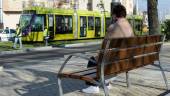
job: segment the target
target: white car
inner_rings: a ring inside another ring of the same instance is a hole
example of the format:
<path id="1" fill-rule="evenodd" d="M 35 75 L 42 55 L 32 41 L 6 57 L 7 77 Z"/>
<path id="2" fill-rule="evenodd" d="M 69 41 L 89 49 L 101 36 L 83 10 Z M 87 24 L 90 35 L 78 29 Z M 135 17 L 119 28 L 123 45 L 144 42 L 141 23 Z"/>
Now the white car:
<path id="1" fill-rule="evenodd" d="M 0 35 L 0 41 L 14 41 L 15 32 L 17 32 L 13 29 L 3 29 L 5 30 L 1 30 Z"/>

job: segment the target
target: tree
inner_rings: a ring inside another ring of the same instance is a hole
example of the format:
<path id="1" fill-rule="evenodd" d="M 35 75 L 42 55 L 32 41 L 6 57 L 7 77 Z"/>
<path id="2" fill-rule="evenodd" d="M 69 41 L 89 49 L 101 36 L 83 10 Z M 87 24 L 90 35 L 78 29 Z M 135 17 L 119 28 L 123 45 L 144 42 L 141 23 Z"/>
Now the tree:
<path id="1" fill-rule="evenodd" d="M 170 40 L 170 20 L 166 20 L 162 26 L 162 33 L 166 35 L 166 39 L 169 40 Z"/>
<path id="2" fill-rule="evenodd" d="M 157 7 L 158 3 L 158 0 L 147 0 L 147 4 L 148 16 L 149 28 L 149 32 L 150 36 L 152 34 L 159 34 L 160 33 L 160 29 L 158 17 L 158 11 Z"/>

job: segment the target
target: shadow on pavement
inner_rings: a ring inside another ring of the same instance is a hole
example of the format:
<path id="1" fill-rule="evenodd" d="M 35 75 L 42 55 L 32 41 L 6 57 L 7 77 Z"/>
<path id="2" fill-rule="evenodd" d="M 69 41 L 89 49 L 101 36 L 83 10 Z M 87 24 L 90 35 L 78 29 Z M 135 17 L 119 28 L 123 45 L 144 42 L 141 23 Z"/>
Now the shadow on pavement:
<path id="1" fill-rule="evenodd" d="M 170 90 L 165 91 L 164 93 L 162 93 L 159 95 L 157 96 L 170 96 Z"/>
<path id="2" fill-rule="evenodd" d="M 34 81 L 29 83 L 29 84 L 22 86 L 22 89 L 14 89 L 17 94 L 21 96 L 59 96 L 58 93 L 57 76 L 56 78 L 57 74 L 56 73 L 47 71 L 39 71 L 31 69 L 27 69 L 27 71 L 29 71 L 33 73 L 37 79 Z M 85 83 L 81 81 L 77 80 L 73 79 L 75 80 L 69 79 L 62 79 L 62 83 L 64 94 L 66 94 L 74 91 L 81 90 L 81 89 L 86 87 Z M 44 78 L 46 79 L 44 80 L 39 80 L 43 78 Z"/>

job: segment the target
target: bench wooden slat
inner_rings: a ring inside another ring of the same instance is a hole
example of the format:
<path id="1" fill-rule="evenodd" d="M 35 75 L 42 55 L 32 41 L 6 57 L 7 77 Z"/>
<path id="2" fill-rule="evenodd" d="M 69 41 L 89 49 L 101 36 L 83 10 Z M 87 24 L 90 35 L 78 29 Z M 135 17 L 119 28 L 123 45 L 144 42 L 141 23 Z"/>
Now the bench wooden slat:
<path id="1" fill-rule="evenodd" d="M 147 46 L 145 47 L 144 52 L 145 53 L 158 52 L 159 52 L 162 44 L 158 43 L 158 44 Z"/>
<path id="2" fill-rule="evenodd" d="M 134 58 L 132 57 L 137 56 L 143 54 L 148 54 L 154 52 L 159 52 L 161 46 L 162 45 L 158 43 L 158 44 L 153 45 L 141 46 L 139 47 L 125 48 L 117 50 L 112 49 L 114 50 L 109 50 L 105 51 L 106 56 L 105 54 L 105 56 L 108 58 L 105 58 L 105 61 L 111 61 L 109 62 L 113 61 L 113 62 L 117 60 L 119 61 L 120 60 L 130 58 Z M 101 55 L 103 54 L 102 52 Z"/>
<path id="3" fill-rule="evenodd" d="M 146 44 L 151 43 L 161 42 L 163 35 L 154 35 L 150 36 L 143 36 L 135 37 L 121 38 L 114 38 L 109 40 L 111 40 L 111 44 L 109 48 L 123 48 L 132 47 L 138 45 Z M 103 41 L 102 45 L 102 49 L 104 49 L 106 46 L 108 40 L 107 39 Z"/>
<path id="4" fill-rule="evenodd" d="M 73 74 L 83 73 L 87 72 L 87 74 L 89 70 L 94 70 L 95 69 L 96 71 L 96 67 L 89 67 L 89 68 L 81 70 L 73 71 L 70 73 Z"/>
<path id="5" fill-rule="evenodd" d="M 140 37 L 135 37 L 121 38 L 117 38 L 109 39 L 111 42 L 111 46 L 110 44 L 109 48 L 122 48 L 133 47 L 137 45 L 145 44 L 146 42 L 146 38 L 147 40 L 146 36 L 142 36 Z M 105 42 L 109 41 L 107 39 L 103 41 L 102 48 L 103 50 L 105 48 L 107 43 Z"/>
<path id="6" fill-rule="evenodd" d="M 77 79 L 88 81 L 94 80 L 96 77 L 96 67 L 92 67 L 94 68 L 90 68 L 79 71 L 70 72 L 66 72 L 59 74 L 58 75 L 62 77 L 68 78 L 72 78 Z"/>
<path id="7" fill-rule="evenodd" d="M 152 63 L 156 60 L 158 60 L 159 56 L 159 54 L 158 53 L 154 53 L 149 55 L 144 55 L 142 56 L 129 59 L 125 59 L 113 62 L 109 62 L 104 64 L 109 64 L 105 66 L 105 72 L 104 70 L 105 75 L 117 74 L 122 72 L 126 72 L 130 70 L 135 69 L 139 67 L 145 66 L 149 64 L 154 64 Z"/>
<path id="8" fill-rule="evenodd" d="M 162 36 L 158 35 L 154 35 L 150 36 L 147 36 L 147 38 L 146 42 L 149 43 L 153 43 L 160 42 L 162 38 Z"/>

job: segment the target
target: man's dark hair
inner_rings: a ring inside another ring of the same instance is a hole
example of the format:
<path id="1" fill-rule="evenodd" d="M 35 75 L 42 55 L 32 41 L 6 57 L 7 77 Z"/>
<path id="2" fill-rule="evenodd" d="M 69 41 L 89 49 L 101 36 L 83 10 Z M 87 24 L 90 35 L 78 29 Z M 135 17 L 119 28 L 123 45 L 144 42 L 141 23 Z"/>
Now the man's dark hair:
<path id="1" fill-rule="evenodd" d="M 119 4 L 118 4 L 114 6 L 112 10 L 112 16 L 113 14 L 116 15 L 116 17 L 126 17 L 126 9 L 123 5 Z"/>

